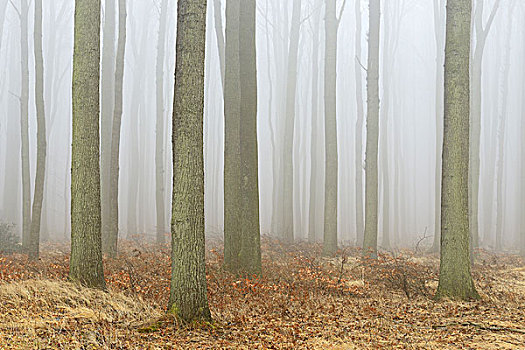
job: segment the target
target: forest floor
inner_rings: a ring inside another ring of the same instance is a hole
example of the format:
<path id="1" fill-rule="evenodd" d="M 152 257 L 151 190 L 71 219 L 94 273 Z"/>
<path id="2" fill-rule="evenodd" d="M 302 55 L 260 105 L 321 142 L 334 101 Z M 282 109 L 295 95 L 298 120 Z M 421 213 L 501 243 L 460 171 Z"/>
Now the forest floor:
<path id="1" fill-rule="evenodd" d="M 298 243 L 291 248 L 265 237 L 263 241 L 263 276 L 256 279 L 240 279 L 222 270 L 222 255 L 219 241 L 209 244 L 207 251 L 209 298 L 214 324 L 181 327 L 164 315 L 169 295 L 170 261 L 168 247 L 140 244 L 132 240 L 123 242 L 119 259 L 105 259 L 105 271 L 109 293 L 85 289 L 67 282 L 69 257 L 67 245 L 49 244 L 44 246 L 41 261 L 31 262 L 23 255 L 0 256 L 0 349 L 525 349 L 525 260 L 514 255 L 497 255 L 480 250 L 473 274 L 482 300 L 473 302 L 433 301 L 432 297 L 437 286 L 438 256 L 414 251 L 402 251 L 381 255 L 376 261 L 362 261 L 358 249 L 348 248 L 340 251 L 337 258 L 321 258 L 319 246 Z"/>

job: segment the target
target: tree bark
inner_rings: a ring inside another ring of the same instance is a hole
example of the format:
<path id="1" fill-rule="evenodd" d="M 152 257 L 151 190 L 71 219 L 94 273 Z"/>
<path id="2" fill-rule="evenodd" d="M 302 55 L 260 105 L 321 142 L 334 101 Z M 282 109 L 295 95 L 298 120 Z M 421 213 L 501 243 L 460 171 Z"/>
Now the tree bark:
<path id="1" fill-rule="evenodd" d="M 448 0 L 447 7 L 445 58 L 445 87 L 443 160 L 442 183 L 441 222 L 441 252 L 439 282 L 436 299 L 448 298 L 466 300 L 480 298 L 475 289 L 471 274 L 469 243 L 469 221 L 468 190 L 469 155 L 469 107 L 470 89 L 469 60 L 471 32 L 470 28 L 471 20 L 471 0 Z"/>
<path id="2" fill-rule="evenodd" d="M 364 254 L 374 257 L 377 255 L 378 210 L 378 150 L 379 128 L 379 56 L 380 34 L 380 0 L 370 0 L 370 6 L 369 13 L 370 19 L 368 59 L 367 92 L 368 107 L 367 120 L 366 162 L 365 225 L 365 229 L 363 247 Z"/>
<path id="3" fill-rule="evenodd" d="M 38 259 L 39 254 L 40 232 L 40 227 L 42 212 L 42 205 L 44 194 L 44 190 L 46 167 L 46 151 L 47 145 L 45 105 L 44 104 L 44 67 L 42 47 L 42 0 L 35 0 L 34 37 L 35 70 L 36 74 L 35 81 L 35 94 L 37 118 L 37 164 L 35 180 L 35 185 L 30 233 L 29 256 L 33 259 Z"/>
<path id="4" fill-rule="evenodd" d="M 71 196 L 71 222 L 72 236 L 71 240 L 70 279 L 90 287 L 105 289 L 105 284 L 102 259 L 101 219 L 99 131 L 100 101 L 99 89 L 100 69 L 100 0 L 75 0 L 74 52 L 73 57 L 73 85 L 72 89 L 73 103 L 72 173 Z"/>
<path id="5" fill-rule="evenodd" d="M 186 324 L 195 321 L 211 321 L 211 314 L 208 306 L 207 295 L 205 259 L 204 182 L 203 137 L 204 91 L 204 79 L 206 31 L 206 0 L 178 0 L 176 54 L 173 124 L 173 201 L 171 230 L 172 234 L 172 272 L 170 298 L 167 309 Z"/>

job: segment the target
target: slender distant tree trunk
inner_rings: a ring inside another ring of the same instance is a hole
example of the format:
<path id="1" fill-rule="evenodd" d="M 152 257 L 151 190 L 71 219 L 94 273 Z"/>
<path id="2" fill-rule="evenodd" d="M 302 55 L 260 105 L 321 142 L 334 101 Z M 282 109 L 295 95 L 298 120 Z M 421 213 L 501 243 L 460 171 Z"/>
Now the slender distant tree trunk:
<path id="1" fill-rule="evenodd" d="M 502 104 L 499 118 L 498 139 L 497 185 L 497 217 L 496 240 L 496 250 L 501 251 L 503 247 L 504 204 L 505 197 L 504 184 L 505 148 L 506 130 L 506 126 L 508 110 L 509 80 L 511 48 L 511 28 L 513 28 L 514 17 L 513 12 L 516 2 L 512 0 L 507 6 L 509 22 L 506 28 L 506 41 L 505 45 L 502 78 L 501 84 Z"/>
<path id="2" fill-rule="evenodd" d="M 521 212 L 520 210 L 521 216 L 520 228 L 521 234 L 521 239 L 520 252 L 522 256 L 525 256 L 525 118 L 521 118 L 521 187 Z M 525 115 L 525 87 L 522 93 L 522 115 Z M 525 68 L 522 67 L 522 81 L 525 81 Z"/>
<path id="3" fill-rule="evenodd" d="M 294 238 L 294 216 L 293 195 L 294 179 L 293 154 L 295 117 L 296 111 L 297 75 L 297 66 L 299 47 L 299 43 L 301 20 L 301 0 L 293 0 L 293 4 L 287 65 L 286 96 L 286 105 L 283 140 L 283 168 L 284 174 L 283 211 L 283 228 L 282 237 L 287 242 L 293 242 Z"/>
<path id="4" fill-rule="evenodd" d="M 172 244 L 172 268 L 171 289 L 168 310 L 185 323 L 196 321 L 211 321 L 211 315 L 208 307 L 205 262 L 204 181 L 203 136 L 205 46 L 206 40 L 206 0 L 178 0 L 175 83 L 173 123 L 173 175 Z"/>
<path id="5" fill-rule="evenodd" d="M 364 232 L 364 219 L 363 196 L 363 136 L 364 114 L 362 68 L 361 66 L 362 48 L 362 23 L 361 0 L 356 0 L 355 5 L 356 23 L 355 48 L 356 54 L 354 68 L 355 68 L 356 90 L 357 122 L 356 123 L 355 151 L 356 195 L 356 245 L 361 246 L 363 242 Z"/>
<path id="6" fill-rule="evenodd" d="M 73 117 L 71 207 L 71 228 L 72 232 L 71 245 L 70 271 L 69 276 L 71 280 L 79 282 L 89 287 L 104 289 L 105 285 L 102 258 L 101 220 L 99 130 L 100 102 L 99 88 L 100 70 L 100 0 L 75 0 L 73 72 Z"/>
<path id="7" fill-rule="evenodd" d="M 241 117 L 241 110 L 240 69 L 240 58 L 239 54 L 240 46 L 239 37 L 240 33 L 240 0 L 227 0 L 226 5 L 225 77 L 224 88 L 225 145 L 224 154 L 224 262 L 227 269 L 234 270 L 238 268 L 240 264 L 239 260 L 240 238 L 242 233 L 241 220 L 242 213 L 239 204 L 242 200 L 242 194 L 240 193 L 241 175 L 240 127 Z"/>
<path id="8" fill-rule="evenodd" d="M 483 26 L 484 4 L 484 0 L 477 0 L 473 18 L 476 41 L 476 44 L 472 53 L 471 78 L 471 92 L 470 149 L 469 196 L 469 210 L 471 241 L 471 254 L 473 258 L 473 249 L 479 246 L 479 221 L 478 216 L 479 204 L 480 162 L 481 128 L 482 104 L 482 65 L 484 50 L 487 38 L 491 28 L 501 0 L 496 0 L 493 5 L 489 18 L 485 26 Z"/>
<path id="9" fill-rule="evenodd" d="M 165 184 L 164 165 L 164 132 L 165 124 L 164 82 L 164 68 L 166 37 L 166 29 L 168 0 L 162 0 L 160 12 L 160 16 L 157 47 L 156 66 L 156 148 L 155 152 L 156 186 L 156 242 L 160 244 L 165 244 L 165 215 L 164 188 Z"/>
<path id="10" fill-rule="evenodd" d="M 337 206 L 338 162 L 337 135 L 336 107 L 337 43 L 337 30 L 338 22 L 336 14 L 336 0 L 327 0 L 325 3 L 326 7 L 325 22 L 325 89 L 324 93 L 325 105 L 325 150 L 326 154 L 325 165 L 325 195 L 324 218 L 324 235 L 323 254 L 327 256 L 335 254 L 337 250 Z"/>
<path id="11" fill-rule="evenodd" d="M 378 209 L 378 149 L 379 127 L 379 56 L 380 34 L 380 0 L 370 0 L 370 5 L 369 12 L 370 20 L 367 81 L 367 98 L 368 102 L 367 125 L 366 164 L 366 179 L 365 230 L 363 246 L 363 252 L 368 255 L 377 256 Z"/>
<path id="12" fill-rule="evenodd" d="M 319 162 L 318 158 L 319 146 L 318 134 L 319 130 L 319 63 L 320 33 L 321 9 L 317 9 L 313 15 L 313 31 L 312 64 L 312 81 L 311 130 L 311 146 L 310 151 L 311 163 L 310 186 L 309 214 L 308 239 L 309 243 L 314 243 L 318 237 L 316 230 L 317 226 L 316 223 L 318 219 L 317 203 L 318 173 Z"/>
<path id="13" fill-rule="evenodd" d="M 443 138 L 443 108 L 444 99 L 443 95 L 444 81 L 444 74 L 443 70 L 444 58 L 444 29 L 445 19 L 444 14 L 445 8 L 442 0 L 434 0 L 434 34 L 435 38 L 437 55 L 436 60 L 436 86 L 435 97 L 436 129 L 436 148 L 435 183 L 434 192 L 435 196 L 434 201 L 434 216 L 435 220 L 434 231 L 434 238 L 433 245 L 431 249 L 432 252 L 438 252 L 440 245 L 440 228 L 441 178 L 442 146 Z"/>
<path id="14" fill-rule="evenodd" d="M 441 252 L 439 282 L 436 299 L 448 298 L 466 300 L 480 298 L 475 289 L 471 274 L 469 243 L 469 208 L 468 203 L 469 141 L 469 102 L 470 94 L 469 60 L 471 33 L 471 0 L 448 0 L 447 7 L 445 59 L 445 87 L 443 160 L 442 181 L 441 224 Z"/>
<path id="15" fill-rule="evenodd" d="M 120 160 L 120 145 L 121 125 L 123 110 L 123 93 L 124 71 L 124 64 L 126 44 L 126 35 L 127 5 L 126 0 L 119 0 L 119 25 L 115 77 L 115 98 L 112 131 L 111 158 L 111 164 L 110 175 L 111 181 L 110 185 L 111 193 L 111 227 L 109 233 L 108 239 L 105 245 L 105 251 L 112 257 L 116 257 L 118 250 L 119 224 L 119 176 L 120 170 L 119 166 Z"/>
<path id="16" fill-rule="evenodd" d="M 35 81 L 35 94 L 37 117 L 37 164 L 35 181 L 35 185 L 30 234 L 29 254 L 31 258 L 37 259 L 39 255 L 40 231 L 40 224 L 41 220 L 46 168 L 46 150 L 47 146 L 46 139 L 46 121 L 44 99 L 44 67 L 42 47 L 42 0 L 35 0 L 34 35 L 35 70 L 36 74 Z"/>
<path id="17" fill-rule="evenodd" d="M 2 49 L 2 45 L 3 33 L 5 17 L 8 0 L 0 0 L 0 50 Z"/>
<path id="18" fill-rule="evenodd" d="M 21 84 L 20 107 L 21 143 L 22 177 L 22 244 L 25 249 L 29 249 L 30 243 L 31 209 L 30 170 L 29 149 L 29 133 L 28 129 L 29 109 L 29 68 L 28 45 L 28 20 L 29 6 L 27 0 L 21 0 L 20 4 L 21 46 Z"/>
<path id="19" fill-rule="evenodd" d="M 111 161 L 112 123 L 114 109 L 115 79 L 115 68 L 116 62 L 115 43 L 117 42 L 116 33 L 116 0 L 105 0 L 102 49 L 101 74 L 101 142 L 101 197 L 102 219 L 102 232 L 103 242 L 109 240 L 111 225 Z M 106 250 L 104 244 L 104 252 Z"/>

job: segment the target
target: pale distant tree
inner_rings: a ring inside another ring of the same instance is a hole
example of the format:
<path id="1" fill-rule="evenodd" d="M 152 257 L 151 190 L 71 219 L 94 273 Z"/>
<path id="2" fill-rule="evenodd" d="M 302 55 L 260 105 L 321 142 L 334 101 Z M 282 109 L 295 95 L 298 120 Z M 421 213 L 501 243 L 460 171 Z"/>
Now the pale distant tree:
<path id="1" fill-rule="evenodd" d="M 361 245 L 363 241 L 364 233 L 363 183 L 363 136 L 364 114 L 362 66 L 362 23 L 361 0 L 355 0 L 355 15 L 356 19 L 355 32 L 355 65 L 354 63 L 356 86 L 356 105 L 357 111 L 356 118 L 355 151 L 355 168 L 356 178 L 355 182 L 356 190 L 356 215 L 357 245 Z"/>
<path id="2" fill-rule="evenodd" d="M 120 146 L 121 126 L 123 111 L 124 60 L 125 58 L 126 40 L 127 0 L 119 0 L 118 16 L 119 16 L 118 36 L 116 62 L 115 79 L 115 92 L 114 109 L 112 125 L 111 152 L 110 175 L 111 205 L 110 212 L 111 216 L 109 233 L 106 243 L 106 252 L 113 257 L 117 256 L 118 245 L 119 223 L 119 178 L 120 170 L 119 166 L 120 160 Z"/>
<path id="3" fill-rule="evenodd" d="M 470 75 L 469 71 L 471 32 L 471 0 L 447 0 L 446 23 L 444 97 L 444 126 L 442 182 L 441 223 L 441 249 L 439 283 L 436 295 L 436 299 L 448 298 L 466 300 L 479 298 L 472 279 L 471 272 L 469 243 L 468 192 L 469 148 L 469 119 Z"/>
<path id="4" fill-rule="evenodd" d="M 156 208 L 156 239 L 157 243 L 161 244 L 165 243 L 165 188 L 164 153 L 165 106 L 164 97 L 164 67 L 168 8 L 168 0 L 161 0 L 160 16 L 157 43 L 156 68 L 156 135 L 155 158 Z"/>
<path id="5" fill-rule="evenodd" d="M 70 279 L 89 287 L 105 289 L 105 283 L 102 259 L 101 212 L 100 183 L 100 156 L 99 149 L 100 143 L 99 128 L 100 106 L 99 84 L 100 74 L 100 23 L 101 9 L 100 0 L 75 0 L 74 32 L 73 74 L 72 91 L 73 95 L 72 162 L 71 189 L 71 238 Z"/>
<path id="6" fill-rule="evenodd" d="M 5 19 L 6 11 L 8 0 L 0 0 L 0 52 L 2 48 L 3 31 L 4 27 L 4 23 Z"/>
<path id="7" fill-rule="evenodd" d="M 173 122 L 173 199 L 171 229 L 172 237 L 172 269 L 170 299 L 167 309 L 183 322 L 188 323 L 195 321 L 211 321 L 211 314 L 208 306 L 207 295 L 205 255 L 204 188 L 203 124 L 204 106 L 204 82 L 206 27 L 206 0 L 178 0 L 175 79 Z"/>
<path id="8" fill-rule="evenodd" d="M 363 252 L 372 256 L 376 256 L 377 246 L 378 218 L 378 149 L 379 127 L 379 73 L 380 19 L 380 0 L 370 0 L 369 15 L 369 39 L 367 77 L 367 93 L 368 97 L 367 128 L 366 160 L 365 225 L 365 229 L 363 245 Z"/>
<path id="9" fill-rule="evenodd" d="M 472 248 L 479 246 L 478 214 L 479 206 L 478 202 L 479 194 L 480 166 L 481 123 L 482 109 L 482 67 L 484 51 L 488 35 L 491 29 L 500 4 L 501 0 L 495 0 L 487 21 L 484 25 L 484 6 L 485 0 L 475 0 L 473 3 L 475 4 L 473 18 L 473 37 L 475 37 L 475 44 L 472 48 L 471 77 L 471 97 L 470 101 L 471 105 L 470 153 L 469 192 L 469 206 L 470 228 L 472 244 Z"/>
<path id="10" fill-rule="evenodd" d="M 297 85 L 297 69 L 301 21 L 302 0 L 293 0 L 292 14 L 290 31 L 287 63 L 286 92 L 286 104 L 283 140 L 283 170 L 284 174 L 283 211 L 283 239 L 288 242 L 293 242 L 294 238 L 294 197 L 293 193 L 294 183 L 293 148 L 294 144 Z"/>
<path id="11" fill-rule="evenodd" d="M 438 252 L 440 245 L 440 236 L 441 186 L 441 173 L 442 153 L 443 131 L 443 106 L 444 100 L 443 96 L 444 80 L 444 73 L 443 69 L 444 63 L 444 58 L 445 24 L 446 20 L 445 15 L 445 0 L 434 0 L 433 4 L 434 32 L 436 51 L 436 60 L 435 64 L 436 74 L 435 108 L 436 128 L 436 162 L 435 166 L 434 209 L 434 216 L 435 220 L 434 231 L 434 239 L 431 251 Z"/>
<path id="12" fill-rule="evenodd" d="M 35 97 L 37 117 L 37 163 L 35 181 L 35 185 L 30 233 L 29 254 L 33 259 L 37 259 L 39 255 L 40 231 L 42 211 L 42 205 L 44 194 L 44 189 L 46 169 L 46 151 L 47 147 L 46 120 L 44 100 L 44 66 L 42 44 L 42 0 L 35 0 L 34 23 L 34 44 L 35 66 L 36 77 L 35 78 Z"/>
<path id="13" fill-rule="evenodd" d="M 319 139 L 320 120 L 319 111 L 319 66 L 320 34 L 321 8 L 314 8 L 312 18 L 313 27 L 311 27 L 313 40 L 312 47 L 312 83 L 311 114 L 312 118 L 311 125 L 311 147 L 310 152 L 311 162 L 310 185 L 308 242 L 312 243 L 316 241 L 318 235 L 316 231 L 319 212 L 317 211 L 318 203 L 317 197 L 319 178 L 319 171 L 318 167 L 320 166 L 318 157 L 320 144 Z M 314 6 L 317 4 L 314 1 Z"/>

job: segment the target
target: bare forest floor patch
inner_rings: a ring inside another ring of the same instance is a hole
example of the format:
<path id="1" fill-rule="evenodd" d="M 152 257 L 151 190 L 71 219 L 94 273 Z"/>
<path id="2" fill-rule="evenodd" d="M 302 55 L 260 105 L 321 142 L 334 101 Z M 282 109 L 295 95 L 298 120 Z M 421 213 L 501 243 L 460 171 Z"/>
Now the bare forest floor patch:
<path id="1" fill-rule="evenodd" d="M 473 274 L 483 300 L 472 302 L 433 302 L 432 297 L 436 287 L 439 263 L 438 256 L 405 251 L 385 253 L 374 261 L 362 261 L 359 249 L 345 248 L 335 258 L 322 258 L 320 246 L 300 243 L 288 247 L 266 237 L 263 241 L 263 277 L 247 279 L 238 278 L 222 270 L 222 254 L 219 242 L 209 244 L 207 255 L 209 298 L 214 325 L 181 328 L 163 314 L 169 295 L 170 262 L 169 247 L 144 244 L 131 240 L 123 242 L 119 259 L 104 259 L 108 292 L 89 290 L 67 282 L 69 255 L 67 245 L 46 244 L 39 262 L 32 262 L 20 254 L 0 256 L 0 349 L 521 349 L 525 348 L 525 260 L 513 255 L 499 255 L 480 250 Z"/>

